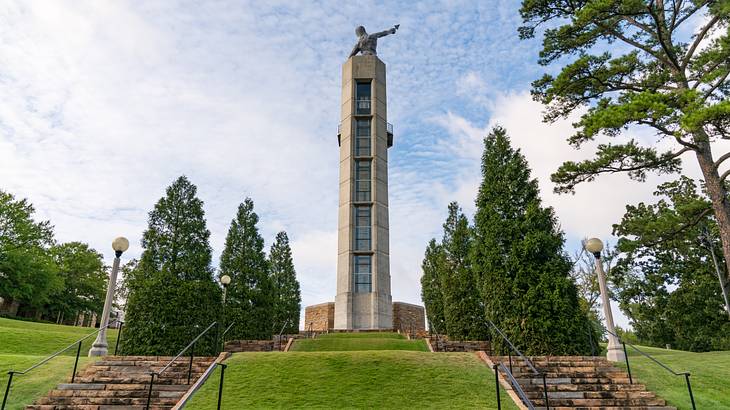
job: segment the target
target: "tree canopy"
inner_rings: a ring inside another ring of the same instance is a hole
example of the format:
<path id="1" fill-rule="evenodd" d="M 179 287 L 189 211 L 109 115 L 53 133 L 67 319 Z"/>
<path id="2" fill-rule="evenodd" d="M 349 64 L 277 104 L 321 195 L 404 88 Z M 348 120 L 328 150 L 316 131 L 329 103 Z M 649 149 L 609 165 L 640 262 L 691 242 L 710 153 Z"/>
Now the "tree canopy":
<path id="1" fill-rule="evenodd" d="M 475 239 L 472 248 L 472 267 L 480 282 L 486 317 L 498 326 L 516 346 L 526 354 L 590 354 L 597 339 L 585 313 L 580 307 L 576 287 L 570 276 L 572 265 L 563 250 L 564 240 L 552 208 L 542 206 L 536 179 L 532 178 L 529 165 L 520 151 L 513 148 L 504 128 L 496 127 L 485 139 L 482 160 L 482 180 L 477 197 L 474 233 Z M 499 347 L 501 339 L 497 337 L 492 340 Z"/>
<path id="2" fill-rule="evenodd" d="M 523 0 L 521 10 L 524 25 L 518 31 L 525 40 L 542 33 L 542 49 L 538 60 L 540 64 L 561 66 L 557 75 L 547 74 L 533 83 L 533 97 L 546 105 L 545 119 L 548 123 L 578 112 L 581 118 L 575 123 L 576 133 L 567 139 L 576 149 L 597 138 L 608 142 L 599 143 L 594 157 L 580 162 L 566 161 L 552 176 L 556 192 L 572 192 L 578 184 L 593 180 L 601 174 L 624 173 L 637 180 L 644 181 L 648 172 L 672 173 L 681 171 L 681 157 L 692 154 L 701 170 L 706 190 L 717 224 L 725 262 L 726 281 L 730 280 L 730 206 L 725 180 L 730 171 L 719 173 L 723 162 L 730 158 L 730 153 L 713 154 L 713 142 L 729 138 L 730 112 L 730 2 L 714 0 L 584 0 L 576 1 L 554 0 Z M 647 128 L 655 134 L 654 140 L 620 137 L 637 128 Z"/>
<path id="3" fill-rule="evenodd" d="M 296 276 L 289 239 L 286 232 L 282 231 L 277 234 L 271 247 L 268 258 L 274 294 L 273 301 L 273 331 L 278 334 L 283 328 L 284 334 L 297 333 L 299 328 L 301 301 L 300 286 Z"/>
<path id="4" fill-rule="evenodd" d="M 227 339 L 270 339 L 273 333 L 273 317 L 274 289 L 270 273 L 270 268 L 264 252 L 264 241 L 259 233 L 257 225 L 259 218 L 254 211 L 254 202 L 247 197 L 239 206 L 235 217 L 231 222 L 220 261 L 220 274 L 230 276 L 232 280 L 227 291 L 227 303 L 225 309 L 226 323 L 235 323 Z"/>
<path id="5" fill-rule="evenodd" d="M 208 231 L 204 216 L 203 203 L 196 195 L 197 189 L 185 176 L 181 176 L 167 188 L 166 195 L 157 202 L 149 214 L 148 227 L 143 236 L 142 243 L 143 251 L 140 262 L 127 278 L 129 297 L 127 304 L 125 334 L 123 341 L 124 354 L 168 355 L 176 354 L 211 323 L 219 319 L 221 295 L 218 285 L 214 282 Z M 196 353 L 201 354 L 213 354 L 217 348 L 214 332 L 210 332 L 196 344 Z"/>

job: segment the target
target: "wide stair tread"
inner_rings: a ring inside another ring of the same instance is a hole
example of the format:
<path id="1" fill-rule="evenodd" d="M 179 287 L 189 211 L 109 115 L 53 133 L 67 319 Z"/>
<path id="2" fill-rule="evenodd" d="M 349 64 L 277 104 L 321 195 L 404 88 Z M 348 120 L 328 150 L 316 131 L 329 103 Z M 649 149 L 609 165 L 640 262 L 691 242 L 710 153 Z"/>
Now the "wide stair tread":
<path id="1" fill-rule="evenodd" d="M 173 357 L 161 356 L 113 356 L 104 358 L 91 364 L 84 370 L 77 373 L 74 382 L 61 383 L 45 397 L 38 400 L 33 404 L 25 407 L 26 410 L 140 410 L 146 407 L 149 392 L 150 372 L 158 372 L 166 366 Z M 171 409 L 214 361 L 214 357 L 194 357 L 191 366 L 189 357 L 179 359 L 167 368 L 161 376 L 155 378 L 150 401 L 150 409 L 158 410 Z M 188 372 L 191 368 L 191 376 L 188 384 Z"/>
<path id="2" fill-rule="evenodd" d="M 530 357 L 531 362 L 540 374 L 536 374 L 531 367 L 520 358 L 512 356 L 511 372 L 528 398 L 537 409 L 545 408 L 545 389 L 542 375 L 544 374 L 550 408 L 557 410 L 566 409 L 605 410 L 677 410 L 667 405 L 665 401 L 646 389 L 645 385 L 631 383 L 627 372 L 615 366 L 605 358 L 584 356 L 544 356 Z M 491 356 L 493 363 L 502 363 L 505 367 L 510 368 L 510 358 L 506 356 Z"/>

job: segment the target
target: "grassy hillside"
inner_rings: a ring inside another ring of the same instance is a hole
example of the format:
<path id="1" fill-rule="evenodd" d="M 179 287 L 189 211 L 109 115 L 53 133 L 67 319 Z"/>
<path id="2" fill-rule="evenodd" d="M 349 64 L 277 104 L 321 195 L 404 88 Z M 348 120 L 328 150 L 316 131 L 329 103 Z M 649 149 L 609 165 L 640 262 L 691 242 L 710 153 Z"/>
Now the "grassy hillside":
<path id="1" fill-rule="evenodd" d="M 730 351 L 698 353 L 647 347 L 640 348 L 677 372 L 688 371 L 692 374 L 690 378 L 697 409 L 730 409 L 730 355 Z M 629 360 L 634 381 L 645 384 L 649 390 L 653 391 L 679 409 L 691 409 L 691 405 L 684 376 L 675 376 L 627 346 L 629 354 Z M 620 364 L 624 368 L 625 364 Z"/>
<path id="2" fill-rule="evenodd" d="M 22 371 L 75 341 L 95 331 L 94 329 L 60 325 L 37 323 L 0 318 L 0 388 L 3 394 L 8 378 L 7 372 L 11 370 Z M 38 397 L 45 394 L 59 383 L 70 377 L 75 359 L 76 349 L 72 348 L 40 367 L 25 375 L 15 375 L 8 401 L 8 409 L 21 409 L 25 404 L 29 404 Z M 95 337 L 92 336 L 83 343 L 79 365 L 80 370 L 88 361 L 87 354 Z M 113 329 L 108 332 L 108 341 L 112 352 L 118 332 Z"/>
<path id="3" fill-rule="evenodd" d="M 225 373 L 223 408 L 371 408 L 394 409 L 412 408 L 455 409 L 488 408 L 497 409 L 493 372 L 472 353 L 429 353 L 409 351 L 372 351 L 330 352 L 246 353 L 234 354 L 227 362 L 229 366 Z M 218 369 L 185 408 L 204 410 L 215 408 L 220 375 Z M 502 408 L 512 409 L 516 407 L 502 389 Z"/>
<path id="4" fill-rule="evenodd" d="M 318 336 L 314 339 L 297 339 L 292 346 L 291 351 L 305 352 L 344 351 L 385 350 L 406 350 L 426 352 L 428 350 L 424 340 L 408 340 L 402 335 L 395 333 L 339 333 L 323 334 Z"/>

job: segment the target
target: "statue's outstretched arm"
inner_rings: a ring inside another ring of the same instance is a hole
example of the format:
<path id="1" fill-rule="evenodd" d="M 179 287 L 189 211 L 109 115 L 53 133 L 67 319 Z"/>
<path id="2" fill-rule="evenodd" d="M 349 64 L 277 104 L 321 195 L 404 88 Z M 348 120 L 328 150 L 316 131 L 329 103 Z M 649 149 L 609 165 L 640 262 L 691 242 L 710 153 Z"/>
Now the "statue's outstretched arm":
<path id="1" fill-rule="evenodd" d="M 396 29 L 395 27 L 388 30 L 386 30 L 379 32 L 371 34 L 370 36 L 378 38 L 386 36 L 391 34 L 395 34 L 396 33 Z"/>
<path id="2" fill-rule="evenodd" d="M 349 56 L 350 57 L 352 57 L 356 55 L 360 50 L 357 44 L 353 47 L 353 48 Z"/>

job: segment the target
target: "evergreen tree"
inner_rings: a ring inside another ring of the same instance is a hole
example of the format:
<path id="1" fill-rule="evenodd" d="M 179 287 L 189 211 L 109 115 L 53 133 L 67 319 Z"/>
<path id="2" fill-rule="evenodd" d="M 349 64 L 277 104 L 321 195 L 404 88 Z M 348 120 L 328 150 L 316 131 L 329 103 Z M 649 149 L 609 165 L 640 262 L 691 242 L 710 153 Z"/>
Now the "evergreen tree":
<path id="1" fill-rule="evenodd" d="M 488 330 L 484 315 L 484 308 L 481 300 L 476 277 L 470 265 L 469 252 L 472 241 L 472 233 L 467 219 L 456 202 L 451 202 L 448 207 L 448 217 L 443 225 L 444 233 L 441 246 L 444 252 L 444 262 L 440 274 L 446 331 L 450 338 L 457 340 L 485 340 L 488 335 Z"/>
<path id="2" fill-rule="evenodd" d="M 531 177 L 531 172 L 526 160 L 519 150 L 513 149 L 504 129 L 497 126 L 484 140 L 485 147 L 482 159 L 483 178 L 476 201 L 475 238 L 471 256 L 474 271 L 480 279 L 487 318 L 493 321 L 523 353 L 534 355 L 552 354 L 556 355 L 591 354 L 588 319 L 580 307 L 576 287 L 570 277 L 571 263 L 563 251 L 564 239 L 552 209 L 541 205 L 537 181 Z M 492 337 L 498 349 L 501 338 Z"/>
<path id="3" fill-rule="evenodd" d="M 196 197 L 196 188 L 184 175 L 166 189 L 166 196 L 159 200 L 149 215 L 148 228 L 143 234 L 142 245 L 144 250 L 140 262 L 127 279 L 129 298 L 127 305 L 123 350 L 125 354 L 164 355 L 176 354 L 210 324 L 219 318 L 221 298 L 220 289 L 213 278 L 209 240 L 210 233 L 206 226 L 202 201 Z M 195 354 L 213 354 L 216 349 L 216 331 L 209 331 L 195 346 Z"/>
<path id="4" fill-rule="evenodd" d="M 277 234 L 269 253 L 269 264 L 274 291 L 274 301 L 273 310 L 274 314 L 273 329 L 278 334 L 286 323 L 284 330 L 285 334 L 297 333 L 299 328 L 301 301 L 300 287 L 294 267 L 288 237 L 286 232 L 282 231 Z"/>
<path id="5" fill-rule="evenodd" d="M 428 319 L 431 332 L 444 334 L 446 331 L 446 324 L 444 316 L 444 301 L 439 273 L 444 262 L 444 253 L 441 247 L 435 239 L 431 239 L 426 249 L 424 258 L 422 265 L 423 274 L 421 278 L 421 295 L 425 308 Z"/>
<path id="6" fill-rule="evenodd" d="M 269 268 L 264 251 L 264 241 L 259 233 L 256 225 L 259 219 L 253 209 L 255 205 L 250 198 L 246 198 L 244 202 L 239 205 L 236 217 L 232 221 L 226 239 L 220 263 L 220 274 L 230 276 L 232 280 L 227 292 L 226 323 L 235 323 L 226 339 L 271 339 L 273 332 L 273 285 L 269 272 Z"/>

